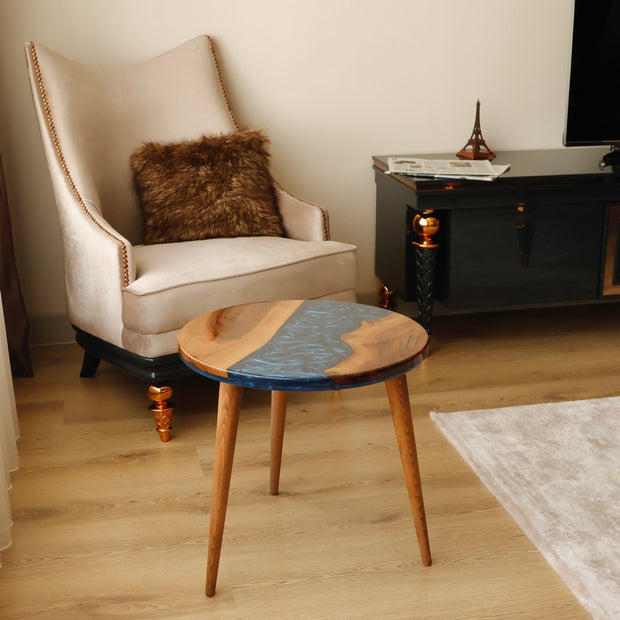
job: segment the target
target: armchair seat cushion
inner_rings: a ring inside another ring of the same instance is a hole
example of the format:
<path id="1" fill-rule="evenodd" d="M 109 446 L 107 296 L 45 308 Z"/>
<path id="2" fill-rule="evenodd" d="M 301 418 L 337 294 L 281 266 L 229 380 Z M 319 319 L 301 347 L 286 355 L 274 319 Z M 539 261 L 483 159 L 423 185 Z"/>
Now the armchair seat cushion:
<path id="1" fill-rule="evenodd" d="M 122 293 L 122 310 L 124 333 L 147 336 L 178 330 L 187 322 L 200 314 L 217 308 L 254 301 L 293 298 L 318 298 L 346 292 L 353 295 L 357 274 L 355 246 L 334 241 L 302 241 L 280 237 L 238 237 L 212 239 L 155 245 L 137 245 L 133 249 L 136 266 L 136 278 Z M 134 338 L 133 349 L 143 347 L 145 338 Z M 134 350 L 138 355 L 152 356 L 153 352 Z M 156 351 L 157 355 L 172 353 L 175 351 Z"/>

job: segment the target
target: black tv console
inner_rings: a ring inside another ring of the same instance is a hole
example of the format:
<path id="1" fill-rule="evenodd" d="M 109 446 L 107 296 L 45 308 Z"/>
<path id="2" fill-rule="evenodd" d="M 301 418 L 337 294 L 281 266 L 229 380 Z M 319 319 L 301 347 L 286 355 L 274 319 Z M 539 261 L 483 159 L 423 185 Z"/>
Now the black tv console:
<path id="1" fill-rule="evenodd" d="M 500 152 L 493 164 L 511 164 L 510 169 L 494 181 L 445 180 L 386 174 L 387 156 L 373 157 L 377 192 L 375 273 L 383 283 L 384 305 L 388 305 L 394 292 L 405 301 L 417 300 L 420 322 L 430 331 L 434 301 L 440 302 L 449 311 L 468 311 L 588 302 L 594 303 L 620 298 L 620 173 L 598 166 L 606 150 L 598 148 L 566 148 L 555 150 Z M 415 156 L 442 159 L 456 159 L 453 153 Z"/>

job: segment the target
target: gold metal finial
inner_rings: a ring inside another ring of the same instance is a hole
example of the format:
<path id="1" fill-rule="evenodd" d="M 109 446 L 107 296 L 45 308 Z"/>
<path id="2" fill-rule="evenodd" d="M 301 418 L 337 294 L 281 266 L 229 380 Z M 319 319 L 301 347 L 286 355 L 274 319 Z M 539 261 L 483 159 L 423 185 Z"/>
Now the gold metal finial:
<path id="1" fill-rule="evenodd" d="M 439 220 L 435 217 L 432 210 L 426 210 L 414 217 L 412 225 L 414 231 L 418 236 L 420 240 L 412 243 L 423 248 L 435 248 L 439 245 L 433 241 L 433 237 L 439 230 Z"/>
<path id="2" fill-rule="evenodd" d="M 168 402 L 172 395 L 172 388 L 168 385 L 158 386 L 154 385 L 150 385 L 148 389 L 148 396 L 153 402 L 149 408 L 150 412 L 154 415 L 161 441 L 165 442 L 169 441 L 171 427 L 170 423 L 172 414 L 174 407 L 173 403 Z"/>

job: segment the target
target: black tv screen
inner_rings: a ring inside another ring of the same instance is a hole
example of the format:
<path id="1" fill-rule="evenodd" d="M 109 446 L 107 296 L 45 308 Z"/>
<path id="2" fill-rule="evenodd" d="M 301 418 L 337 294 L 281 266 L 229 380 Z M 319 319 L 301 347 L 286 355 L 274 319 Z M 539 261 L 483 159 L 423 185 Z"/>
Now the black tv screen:
<path id="1" fill-rule="evenodd" d="M 574 6 L 569 86 L 566 122 L 563 143 L 567 146 L 611 144 L 620 146 L 620 0 L 574 0 Z"/>

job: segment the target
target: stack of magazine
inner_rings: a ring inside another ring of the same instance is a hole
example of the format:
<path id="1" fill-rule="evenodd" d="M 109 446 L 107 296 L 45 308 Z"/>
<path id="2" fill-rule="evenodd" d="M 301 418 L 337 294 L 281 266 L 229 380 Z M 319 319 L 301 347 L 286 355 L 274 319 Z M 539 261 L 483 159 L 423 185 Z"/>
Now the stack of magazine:
<path id="1" fill-rule="evenodd" d="M 487 160 L 463 160 L 427 159 L 408 157 L 388 157 L 388 167 L 387 174 L 401 174 L 419 177 L 425 177 L 451 179 L 461 179 L 487 181 L 492 181 L 509 169 L 511 165 L 493 165 Z"/>

